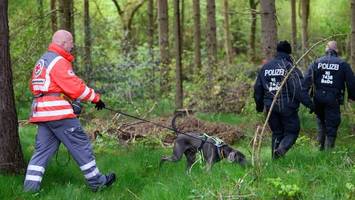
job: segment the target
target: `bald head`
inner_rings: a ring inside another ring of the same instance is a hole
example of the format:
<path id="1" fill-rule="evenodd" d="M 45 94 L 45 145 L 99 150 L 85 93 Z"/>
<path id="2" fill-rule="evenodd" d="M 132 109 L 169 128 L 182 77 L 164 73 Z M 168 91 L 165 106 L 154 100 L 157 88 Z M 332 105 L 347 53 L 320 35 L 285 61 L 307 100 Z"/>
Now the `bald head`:
<path id="1" fill-rule="evenodd" d="M 73 48 L 73 38 L 71 33 L 65 30 L 57 30 L 53 35 L 52 39 L 52 43 L 53 43 L 61 47 L 68 52 L 72 52 L 71 51 Z"/>
<path id="2" fill-rule="evenodd" d="M 338 52 L 337 46 L 337 42 L 335 41 L 329 41 L 326 46 L 326 50 L 325 48 L 326 51 L 333 50 L 337 52 Z"/>

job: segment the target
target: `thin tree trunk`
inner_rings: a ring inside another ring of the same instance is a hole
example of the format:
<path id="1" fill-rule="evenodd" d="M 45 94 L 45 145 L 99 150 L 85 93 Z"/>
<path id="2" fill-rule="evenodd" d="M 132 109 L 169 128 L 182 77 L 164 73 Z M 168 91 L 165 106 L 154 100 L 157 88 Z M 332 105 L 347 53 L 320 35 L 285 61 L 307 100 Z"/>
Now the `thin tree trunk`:
<path id="1" fill-rule="evenodd" d="M 261 22 L 262 42 L 263 50 L 265 58 L 265 59 L 269 60 L 273 58 L 275 56 L 277 40 L 277 34 L 276 17 L 275 0 L 263 0 L 259 3 L 261 3 L 261 9 L 262 13 L 261 18 Z"/>
<path id="2" fill-rule="evenodd" d="M 63 29 L 64 29 L 72 33 L 73 35 L 74 29 L 74 25 L 73 8 L 73 0 L 60 0 L 60 15 L 61 13 L 60 21 L 61 19 L 60 28 Z"/>
<path id="3" fill-rule="evenodd" d="M 206 40 L 207 46 L 208 58 L 207 79 L 207 85 L 206 85 L 208 90 L 212 89 L 213 83 L 213 72 L 215 71 L 217 62 L 217 49 L 216 28 L 216 11 L 215 0 L 207 0 L 207 26 L 206 24 L 207 30 L 206 29 L 207 35 L 207 42 Z"/>
<path id="4" fill-rule="evenodd" d="M 256 12 L 257 4 L 255 1 L 256 0 L 249 0 L 249 3 L 251 11 L 251 19 L 250 36 L 250 48 L 249 52 L 250 52 L 251 61 L 255 62 L 256 60 L 256 49 L 255 44 L 256 36 L 256 32 L 257 14 Z"/>
<path id="5" fill-rule="evenodd" d="M 181 43 L 183 47 L 184 45 L 184 41 L 185 25 L 185 2 L 184 0 L 180 0 L 181 2 L 180 18 L 180 22 L 181 38 Z"/>
<path id="6" fill-rule="evenodd" d="M 301 0 L 301 12 L 302 12 L 301 16 L 302 22 L 302 46 L 303 52 L 307 51 L 308 47 L 308 25 L 309 11 L 310 3 L 309 5 L 309 0 Z M 303 61 L 303 64 L 306 69 L 306 67 L 309 61 L 308 56 L 306 56 Z"/>
<path id="7" fill-rule="evenodd" d="M 160 92 L 163 93 L 169 90 L 169 80 L 168 76 L 169 72 L 169 65 L 170 61 L 169 56 L 169 34 L 168 11 L 168 7 L 167 0 L 158 0 L 158 14 L 159 36 L 160 58 L 161 61 L 160 66 Z"/>
<path id="8" fill-rule="evenodd" d="M 296 45 L 297 39 L 297 32 L 296 13 L 296 0 L 291 0 L 291 43 L 292 49 L 295 55 L 297 51 L 297 43 Z"/>
<path id="9" fill-rule="evenodd" d="M 182 64 L 181 60 L 182 60 L 181 56 L 182 50 L 181 36 L 180 17 L 180 11 L 179 7 L 180 3 L 179 0 L 174 0 L 174 15 L 175 21 L 174 25 L 175 37 L 175 44 L 176 64 L 176 90 L 175 105 L 176 109 L 181 109 L 183 106 L 183 96 L 182 77 Z"/>
<path id="10" fill-rule="evenodd" d="M 223 12 L 224 20 L 223 29 L 225 38 L 224 39 L 224 45 L 226 56 L 226 60 L 228 65 L 230 65 L 231 64 L 233 59 L 232 56 L 232 49 L 230 35 L 229 18 L 229 9 L 228 0 L 223 0 Z"/>
<path id="11" fill-rule="evenodd" d="M 6 0 L 0 0 L 0 172 L 17 173 L 21 173 L 24 169 L 24 163 L 23 156 L 18 133 L 18 125 L 13 88 L 12 73 L 10 53 L 9 46 L 9 39 L 8 16 L 7 17 L 8 1 Z"/>
<path id="12" fill-rule="evenodd" d="M 198 0 L 193 0 L 193 11 L 194 29 L 194 70 L 192 71 L 196 72 L 200 72 L 201 68 L 201 50 L 200 52 L 201 44 L 201 31 L 200 12 L 200 1 Z"/>
<path id="13" fill-rule="evenodd" d="M 355 70 L 355 0 L 351 0 L 351 65 L 353 70 Z"/>
<path id="14" fill-rule="evenodd" d="M 91 34 L 90 19 L 89 4 L 89 0 L 84 0 L 84 34 L 85 32 L 84 39 L 84 58 L 85 74 L 86 82 L 90 85 L 92 79 L 91 74 L 92 76 L 92 67 L 91 48 Z"/>
<path id="15" fill-rule="evenodd" d="M 152 68 L 151 69 L 151 73 L 149 74 L 150 80 L 150 89 L 152 92 L 150 93 L 150 97 L 153 99 L 155 99 L 156 91 L 155 84 L 155 80 L 156 66 L 154 60 L 155 59 L 154 56 L 154 0 L 148 0 L 147 10 L 148 18 L 148 24 L 147 28 L 149 56 L 149 64 Z"/>
<path id="16" fill-rule="evenodd" d="M 57 23 L 57 11 L 56 0 L 52 0 L 50 1 L 51 17 L 51 28 L 53 33 L 57 31 L 58 28 Z"/>

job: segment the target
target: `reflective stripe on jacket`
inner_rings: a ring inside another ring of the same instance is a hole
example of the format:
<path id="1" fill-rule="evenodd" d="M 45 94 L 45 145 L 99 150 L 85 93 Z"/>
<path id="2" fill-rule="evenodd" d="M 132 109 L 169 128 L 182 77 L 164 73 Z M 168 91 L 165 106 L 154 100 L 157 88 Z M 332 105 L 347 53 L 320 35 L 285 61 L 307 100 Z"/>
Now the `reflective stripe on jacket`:
<path id="1" fill-rule="evenodd" d="M 31 92 L 35 96 L 41 96 L 33 99 L 30 122 L 40 122 L 51 121 L 69 118 L 74 118 L 76 117 L 70 104 L 64 97 L 65 96 L 71 99 L 78 99 L 81 101 L 99 102 L 100 97 L 94 90 L 86 86 L 82 80 L 74 74 L 71 63 L 74 59 L 74 57 L 56 44 L 50 44 L 48 50 L 37 62 L 33 70 L 30 85 Z M 58 93 L 64 95 L 48 95 L 48 94 Z"/>

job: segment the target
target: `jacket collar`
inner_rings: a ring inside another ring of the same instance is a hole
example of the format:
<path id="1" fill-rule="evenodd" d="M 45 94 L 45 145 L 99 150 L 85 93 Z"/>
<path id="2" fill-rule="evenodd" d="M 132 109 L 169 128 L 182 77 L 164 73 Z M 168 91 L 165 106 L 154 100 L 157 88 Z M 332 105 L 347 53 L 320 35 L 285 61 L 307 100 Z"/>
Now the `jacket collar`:
<path id="1" fill-rule="evenodd" d="M 293 63 L 293 61 L 290 55 L 286 53 L 282 52 L 277 52 L 275 59 L 276 57 L 276 59 L 285 60 L 291 63 Z"/>
<path id="2" fill-rule="evenodd" d="M 64 50 L 63 48 L 56 44 L 52 43 L 51 43 L 48 48 L 48 50 L 56 53 L 63 57 L 70 62 L 72 62 L 74 60 L 74 56 L 70 53 Z"/>
<path id="3" fill-rule="evenodd" d="M 326 55 L 333 56 L 337 57 L 338 55 L 336 51 L 331 49 L 327 51 L 326 50 Z"/>

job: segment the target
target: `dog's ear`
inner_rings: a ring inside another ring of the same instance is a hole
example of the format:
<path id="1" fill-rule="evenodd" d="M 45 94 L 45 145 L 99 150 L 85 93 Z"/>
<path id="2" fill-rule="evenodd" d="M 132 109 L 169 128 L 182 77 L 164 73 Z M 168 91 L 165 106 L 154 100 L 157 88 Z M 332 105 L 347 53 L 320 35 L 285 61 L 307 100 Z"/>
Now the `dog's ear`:
<path id="1" fill-rule="evenodd" d="M 227 160 L 230 162 L 234 162 L 236 157 L 236 153 L 233 151 L 231 151 L 228 155 Z"/>

